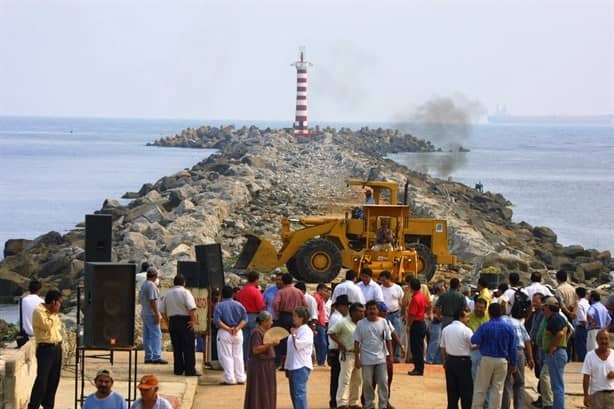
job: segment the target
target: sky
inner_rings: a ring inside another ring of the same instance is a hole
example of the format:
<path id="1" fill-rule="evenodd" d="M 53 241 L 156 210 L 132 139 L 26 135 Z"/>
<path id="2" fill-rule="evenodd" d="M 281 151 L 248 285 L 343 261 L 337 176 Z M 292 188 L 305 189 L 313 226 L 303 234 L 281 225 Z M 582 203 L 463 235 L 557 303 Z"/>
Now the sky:
<path id="1" fill-rule="evenodd" d="M 0 0 L 0 115 L 97 117 L 292 120 L 294 116 L 296 71 L 289 65 L 297 59 L 299 46 L 306 47 L 306 57 L 313 65 L 309 72 L 309 119 L 327 121 L 389 121 L 409 115 L 432 98 L 458 97 L 484 107 L 484 113 L 494 113 L 498 106 L 505 106 L 510 114 L 537 115 L 584 115 L 614 113 L 614 0 L 541 1 L 537 0 L 421 0 L 331 0 L 287 1 L 260 0 L 138 1 L 134 0 L 66 1 Z"/>

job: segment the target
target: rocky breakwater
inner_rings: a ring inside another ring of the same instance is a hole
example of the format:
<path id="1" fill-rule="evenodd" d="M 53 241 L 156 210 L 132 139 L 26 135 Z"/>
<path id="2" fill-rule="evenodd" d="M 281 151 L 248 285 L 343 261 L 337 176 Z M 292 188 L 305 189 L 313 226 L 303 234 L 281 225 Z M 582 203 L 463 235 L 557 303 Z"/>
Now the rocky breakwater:
<path id="1" fill-rule="evenodd" d="M 279 246 L 279 228 L 282 217 L 346 212 L 363 198 L 360 192 L 349 189 L 343 181 L 347 178 L 389 179 L 409 183 L 409 201 L 414 215 L 448 219 L 451 252 L 459 256 L 461 262 L 460 275 L 473 279 L 471 273 L 483 267 L 494 266 L 503 272 L 518 271 L 526 278 L 533 271 L 540 271 L 547 275 L 558 269 L 569 270 L 574 281 L 593 286 L 609 281 L 608 271 L 614 268 L 609 251 L 586 250 L 578 246 L 565 247 L 557 243 L 556 236 L 549 228 L 511 222 L 510 203 L 499 194 L 483 193 L 456 182 L 436 179 L 401 166 L 383 157 L 390 152 L 435 150 L 431 144 L 397 131 L 365 128 L 359 131 L 325 128 L 314 138 L 294 138 L 290 130 L 260 129 L 254 127 L 237 129 L 230 127 L 206 127 L 187 130 L 175 137 L 161 139 L 152 145 L 211 148 L 220 150 L 191 168 L 146 184 L 137 192 L 128 192 L 124 197 L 133 199 L 125 206 L 113 198 L 106 199 L 98 213 L 111 214 L 113 218 L 113 260 L 118 262 L 147 261 L 161 267 L 163 279 L 176 275 L 176 260 L 195 258 L 194 245 L 221 242 L 226 263 L 231 265 L 241 251 L 246 233 L 264 236 Z M 5 248 L 5 258 L 0 264 L 0 288 L 4 295 L 15 295 L 25 288 L 30 277 L 40 277 L 46 285 L 61 288 L 69 298 L 83 274 L 83 230 L 76 229 L 63 235 L 51 232 L 30 242 L 13 243 Z"/>

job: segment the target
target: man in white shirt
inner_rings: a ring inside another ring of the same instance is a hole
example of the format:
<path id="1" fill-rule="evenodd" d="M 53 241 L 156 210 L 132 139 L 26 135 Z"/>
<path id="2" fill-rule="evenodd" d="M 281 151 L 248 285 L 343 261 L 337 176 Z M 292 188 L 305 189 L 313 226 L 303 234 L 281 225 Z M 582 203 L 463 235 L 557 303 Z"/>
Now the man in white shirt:
<path id="1" fill-rule="evenodd" d="M 179 273 L 174 279 L 174 287 L 168 291 L 161 301 L 160 306 L 160 312 L 165 320 L 168 324 L 169 331 L 173 348 L 174 366 L 174 375 L 198 376 L 202 375 L 195 369 L 195 334 L 194 329 L 197 324 L 196 309 L 196 304 L 193 295 L 185 287 L 185 277 Z"/>
<path id="2" fill-rule="evenodd" d="M 587 314 L 590 307 L 589 301 L 586 297 L 586 289 L 583 287 L 579 287 L 575 290 L 577 298 L 576 318 L 574 320 L 575 331 L 574 334 L 574 347 L 577 361 L 582 362 L 584 361 L 587 351 L 587 331 L 586 327 L 587 319 Z"/>
<path id="3" fill-rule="evenodd" d="M 34 333 L 32 325 L 32 318 L 34 310 L 41 304 L 45 302 L 39 295 L 42 286 L 40 282 L 36 280 L 32 280 L 29 285 L 29 290 L 30 294 L 21 299 L 21 325 L 26 334 L 31 338 L 34 337 Z"/>
<path id="4" fill-rule="evenodd" d="M 331 298 L 333 303 L 336 302 L 337 298 L 342 295 L 346 295 L 350 304 L 354 303 L 358 303 L 365 304 L 365 299 L 363 294 L 359 287 L 353 282 L 356 278 L 356 272 L 352 270 L 348 270 L 346 273 L 346 280 L 336 286 L 334 290 Z"/>
<path id="5" fill-rule="evenodd" d="M 470 328 L 466 325 L 469 318 L 469 313 L 464 310 L 460 309 L 455 313 L 454 321 L 443 329 L 441 337 L 441 353 L 445 370 L 448 407 L 457 407 L 460 398 L 462 409 L 471 409 L 473 390 L 473 383 L 471 371 L 472 362 L 471 359 L 471 338 L 473 334 Z"/>
<path id="6" fill-rule="evenodd" d="M 337 343 L 329 336 L 328 339 L 328 353 L 327 360 L 331 370 L 330 374 L 329 403 L 329 407 L 337 407 L 336 398 L 338 387 L 338 383 L 340 371 L 339 348 Z M 333 304 L 334 309 L 333 313 L 329 316 L 328 327 L 330 328 L 334 327 L 338 322 L 349 315 L 349 303 L 347 295 L 340 295 Z"/>
<path id="7" fill-rule="evenodd" d="M 402 326 L 401 307 L 404 294 L 402 287 L 391 281 L 391 275 L 389 271 L 384 271 L 380 273 L 379 278 L 381 282 L 381 290 L 384 301 L 388 310 L 387 318 L 393 326 L 397 334 L 402 334 Z M 401 362 L 403 356 L 399 345 L 395 344 L 394 347 L 394 362 L 397 363 Z"/>
<path id="8" fill-rule="evenodd" d="M 551 296 L 553 295 L 549 288 L 542 284 L 541 283 L 541 275 L 537 272 L 533 272 L 530 277 L 531 284 L 525 288 L 525 292 L 528 294 L 530 299 L 532 300 L 535 293 L 540 293 L 545 296 Z"/>
<path id="9" fill-rule="evenodd" d="M 307 292 L 306 288 L 306 284 L 303 282 L 299 282 L 294 285 L 294 287 L 302 291 L 306 302 L 309 314 L 309 320 L 308 325 L 313 328 L 318 319 L 318 315 L 317 302 L 313 296 Z M 311 324 L 315 324 L 312 326 Z"/>
<path id="10" fill-rule="evenodd" d="M 376 282 L 372 280 L 372 270 L 366 268 L 361 271 L 360 276 L 361 281 L 357 285 L 362 292 L 366 302 L 373 300 L 379 303 L 384 301 L 381 287 Z"/>
<path id="11" fill-rule="evenodd" d="M 505 306 L 506 315 L 511 315 L 511 311 L 514 304 L 515 299 L 515 295 L 517 291 L 521 291 L 526 294 L 529 295 L 526 289 L 522 289 L 520 286 L 520 278 L 518 273 L 513 272 L 509 274 L 508 280 L 509 278 L 510 287 L 504 292 L 500 301 L 500 304 L 506 305 Z M 531 300 L 531 298 L 528 299 Z"/>
<path id="12" fill-rule="evenodd" d="M 583 379 L 584 405 L 593 409 L 609 409 L 614 408 L 614 352 L 610 347 L 610 338 L 607 330 L 603 329 L 598 332 L 597 337 L 597 348 L 587 353 L 582 369 Z"/>

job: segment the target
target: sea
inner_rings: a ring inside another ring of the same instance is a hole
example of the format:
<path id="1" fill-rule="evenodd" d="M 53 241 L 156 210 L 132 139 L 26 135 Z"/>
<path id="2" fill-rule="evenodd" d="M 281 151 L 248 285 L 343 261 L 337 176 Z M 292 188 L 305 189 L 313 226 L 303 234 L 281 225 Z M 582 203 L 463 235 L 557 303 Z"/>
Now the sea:
<path id="1" fill-rule="evenodd" d="M 207 124 L 215 126 L 233 124 L 237 126 L 288 127 L 291 122 L 154 119 L 0 117 L 0 248 L 10 238 L 32 239 L 51 230 L 65 233 L 84 220 L 84 215 L 100 209 L 105 198 L 119 199 L 126 191 L 138 191 L 143 184 L 191 167 L 211 154 L 213 150 L 147 147 L 146 143 L 178 133 L 183 129 Z M 481 181 L 485 191 L 501 193 L 512 202 L 513 220 L 552 228 L 563 245 L 580 244 L 587 248 L 614 250 L 614 130 L 613 126 L 581 125 L 479 124 L 462 133 L 462 144 L 469 152 L 453 154 L 448 152 L 428 153 L 400 153 L 389 156 L 393 160 L 436 177 L 451 178 L 471 186 Z M 410 124 L 403 127 L 415 136 L 440 140 L 439 129 Z M 320 123 L 337 127 L 395 127 L 393 123 Z M 16 309 L 12 306 L 0 306 L 0 315 L 16 321 Z"/>

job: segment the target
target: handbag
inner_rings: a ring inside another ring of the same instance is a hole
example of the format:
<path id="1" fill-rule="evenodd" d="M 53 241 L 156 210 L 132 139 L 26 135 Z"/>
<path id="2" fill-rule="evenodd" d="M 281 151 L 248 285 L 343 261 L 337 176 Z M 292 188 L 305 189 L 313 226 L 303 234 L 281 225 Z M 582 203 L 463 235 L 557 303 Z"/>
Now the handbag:
<path id="1" fill-rule="evenodd" d="M 29 338 L 28 334 L 27 334 L 23 328 L 22 323 L 23 316 L 22 309 L 22 299 L 20 299 L 19 302 L 19 331 L 15 337 L 15 340 L 17 344 L 17 347 L 20 348 L 28 342 Z"/>

